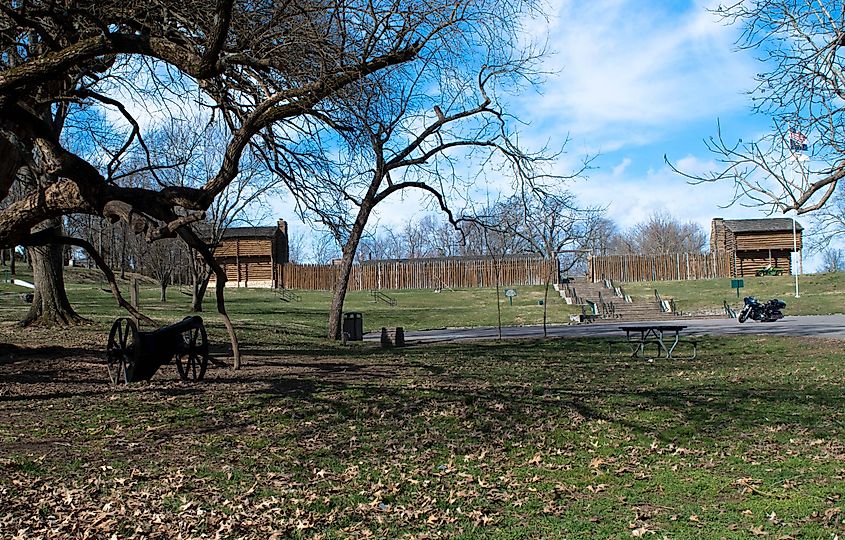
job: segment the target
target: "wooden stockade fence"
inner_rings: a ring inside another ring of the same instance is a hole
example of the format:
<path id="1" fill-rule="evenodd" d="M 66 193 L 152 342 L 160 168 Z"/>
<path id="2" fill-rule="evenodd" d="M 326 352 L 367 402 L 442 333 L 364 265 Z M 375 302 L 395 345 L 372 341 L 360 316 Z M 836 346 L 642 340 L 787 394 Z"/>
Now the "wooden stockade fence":
<path id="1" fill-rule="evenodd" d="M 496 286 L 496 263 L 499 267 L 499 284 L 503 286 L 543 284 L 550 271 L 552 283 L 557 282 L 557 270 L 556 261 L 539 258 L 508 258 L 495 262 L 491 259 L 462 260 L 458 259 L 426 259 L 395 261 L 379 261 L 353 266 L 348 290 L 471 288 Z M 281 265 L 280 285 L 286 289 L 331 290 L 337 279 L 339 267 L 332 265 L 304 265 L 290 263 Z"/>
<path id="2" fill-rule="evenodd" d="M 709 279 L 727 277 L 731 277 L 730 254 L 721 252 L 704 254 L 696 253 L 671 254 L 663 255 L 626 255 L 592 256 L 588 262 L 588 277 L 594 282 L 606 279 L 623 282 L 681 280 Z"/>

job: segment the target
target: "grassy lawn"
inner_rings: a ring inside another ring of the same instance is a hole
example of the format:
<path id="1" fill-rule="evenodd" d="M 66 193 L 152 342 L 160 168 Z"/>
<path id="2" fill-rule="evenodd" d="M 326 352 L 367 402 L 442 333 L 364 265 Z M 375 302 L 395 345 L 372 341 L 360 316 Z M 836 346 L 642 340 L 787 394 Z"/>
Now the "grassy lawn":
<path id="1" fill-rule="evenodd" d="M 810 315 L 842 313 L 845 305 L 845 273 L 810 274 L 799 276 L 799 288 L 800 298 L 794 298 L 795 289 L 794 276 L 744 277 L 744 288 L 740 289 L 740 299 L 736 295 L 736 289 L 731 289 L 731 278 L 711 280 L 643 282 L 625 284 L 625 291 L 635 298 L 645 298 L 652 295 L 655 287 L 662 296 L 675 298 L 680 310 L 687 312 L 699 312 L 720 309 L 724 300 L 735 307 L 742 305 L 742 296 L 755 296 L 761 299 L 779 298 L 787 302 L 786 315 Z"/>
<path id="2" fill-rule="evenodd" d="M 397 300 L 396 307 L 374 301 L 369 292 L 351 292 L 347 297 L 345 310 L 363 312 L 365 332 L 376 332 L 383 326 L 402 326 L 409 330 L 451 327 L 493 326 L 497 324 L 496 293 L 494 289 L 445 289 L 439 293 L 429 290 L 385 292 Z M 331 295 L 324 291 L 296 291 L 301 301 L 284 302 L 275 291 L 263 289 L 226 289 L 227 308 L 245 344 L 279 345 L 304 339 L 317 340 L 324 335 Z M 802 275 L 800 281 L 801 299 L 794 298 L 794 282 L 791 276 L 747 278 L 740 296 L 755 295 L 762 299 L 781 298 L 787 303 L 786 315 L 841 313 L 845 304 L 845 273 Z M 728 279 L 715 280 L 626 283 L 625 290 L 637 301 L 652 300 L 655 287 L 663 297 L 674 297 L 681 311 L 686 313 L 720 315 L 724 299 L 736 308 L 742 305 Z M 93 321 L 93 325 L 79 329 L 76 333 L 88 342 L 103 342 L 109 326 L 116 317 L 124 316 L 96 270 L 66 269 L 67 288 L 72 303 L 81 315 Z M 141 308 L 161 325 L 179 320 L 188 314 L 190 300 L 188 288 L 171 287 L 168 291 L 168 303 L 160 303 L 157 285 L 148 279 L 141 288 Z M 543 299 L 543 286 L 519 286 L 512 304 L 500 293 L 502 325 L 542 324 L 543 308 L 538 302 Z M 0 282 L 0 320 L 8 323 L 22 319 L 27 307 L 17 296 L 28 289 Z M 568 305 L 550 289 L 547 321 L 552 324 L 567 324 L 571 314 L 580 313 L 580 307 Z M 213 340 L 225 341 L 223 326 L 216 314 L 213 296 L 210 292 L 205 301 L 205 318 Z M 128 299 L 129 282 L 123 281 L 119 284 Z M 28 278 L 24 267 L 19 269 L 22 279 Z M 3 323 L 0 322 L 0 342 L 3 342 Z M 13 335 L 6 340 L 15 342 Z"/>
<path id="3" fill-rule="evenodd" d="M 427 346 L 385 351 L 366 343 L 341 347 L 322 340 L 329 294 L 301 292 L 301 302 L 283 302 L 267 290 L 229 290 L 228 303 L 246 354 L 242 371 L 211 367 L 204 383 L 180 383 L 174 365 L 163 366 L 152 382 L 110 388 L 101 352 L 110 323 L 120 312 L 95 275 L 75 270 L 68 288 L 75 307 L 93 323 L 66 331 L 39 328 L 23 330 L 14 325 L 26 308 L 11 285 L 0 285 L 0 343 L 12 344 L 0 350 L 0 538 L 537 538 L 833 538 L 845 536 L 845 411 L 845 354 L 839 341 L 768 337 L 703 339 L 697 360 L 634 361 L 598 340 L 560 340 Z M 424 328 L 495 323 L 495 291 L 486 290 L 396 292 L 397 308 L 375 303 L 366 293 L 352 293 L 347 309 L 364 312 L 366 331 L 389 325 Z M 162 324 L 185 316 L 189 298 L 173 287 L 168 304 L 159 303 L 154 285 L 142 288 L 142 307 Z M 505 325 L 539 322 L 541 289 L 521 287 L 513 306 L 502 305 Z M 662 282 L 660 293 L 703 302 L 722 288 L 718 282 Z M 837 295 L 838 282 L 807 276 L 802 300 Z M 746 292 L 762 296 L 790 285 L 786 278 L 746 279 Z M 220 356 L 226 341 L 217 316 L 209 312 L 210 338 Z M 570 308 L 555 300 L 550 311 L 562 321 Z"/>
<path id="4" fill-rule="evenodd" d="M 409 330 L 450 327 L 493 326 L 497 325 L 496 289 L 445 289 L 437 294 L 434 290 L 385 291 L 398 302 L 396 306 L 374 301 L 369 292 L 352 292 L 347 295 L 345 310 L 363 312 L 365 332 L 376 332 L 383 326 L 402 326 Z M 226 290 L 227 309 L 239 330 L 239 337 L 249 344 L 284 344 L 291 340 L 318 339 L 325 335 L 331 296 L 328 291 L 295 291 L 301 301 L 283 302 L 276 291 L 265 289 L 242 289 Z M 103 341 L 112 321 L 126 314 L 117 305 L 106 284 L 102 283 L 97 272 L 81 269 L 66 269 L 67 291 L 72 304 L 79 314 L 93 321 L 93 325 L 78 329 L 77 334 L 90 334 L 85 340 L 91 342 Z M 190 304 L 189 288 L 169 287 L 167 303 L 160 303 L 158 287 L 150 281 L 141 286 L 141 310 L 161 324 L 177 321 L 187 315 Z M 537 303 L 543 299 L 543 286 L 520 286 L 511 306 L 500 290 L 502 325 L 542 324 L 543 306 Z M 10 322 L 20 320 L 28 308 L 17 296 L 28 289 L 8 284 L 0 284 L 0 321 Z M 568 305 L 550 288 L 548 311 L 548 323 L 569 323 L 569 314 L 580 313 L 580 307 Z M 225 340 L 224 329 L 216 313 L 213 291 L 206 295 L 205 318 L 213 340 Z M 129 298 L 129 282 L 124 280 L 120 284 L 124 297 Z M 5 338 L 0 322 L 0 343 Z M 6 339 L 15 342 L 14 335 Z"/>
<path id="5" fill-rule="evenodd" d="M 834 538 L 845 533 L 842 495 L 845 490 L 843 354 L 841 344 L 817 339 L 762 338 L 705 340 L 698 360 L 647 363 L 612 354 L 601 341 L 576 340 L 420 347 L 387 352 L 364 345 L 339 349 L 318 342 L 251 351 L 241 372 L 211 368 L 205 383 L 180 384 L 173 366 L 164 366 L 153 381 L 112 390 L 106 383 L 105 368 L 97 352 L 67 346 L 20 353 L 0 359 L 0 537 L 41 538 L 627 538 Z"/>

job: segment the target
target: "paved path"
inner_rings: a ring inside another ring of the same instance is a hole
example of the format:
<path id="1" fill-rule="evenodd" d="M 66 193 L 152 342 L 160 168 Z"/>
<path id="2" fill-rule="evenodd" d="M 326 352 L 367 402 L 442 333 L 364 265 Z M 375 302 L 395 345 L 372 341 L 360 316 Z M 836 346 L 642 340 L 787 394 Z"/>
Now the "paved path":
<path id="1" fill-rule="evenodd" d="M 845 340 L 845 315 L 823 315 L 819 316 L 788 316 L 779 321 L 771 323 L 759 323 L 751 320 L 741 324 L 735 319 L 727 319 L 661 320 L 656 324 L 676 324 L 689 326 L 683 333 L 687 335 L 752 335 L 756 334 L 794 336 L 806 336 L 839 339 Z M 407 343 L 427 343 L 475 340 L 497 339 L 497 331 L 495 327 L 477 327 L 479 328 L 447 329 L 420 331 L 407 331 L 405 335 Z M 607 322 L 572 325 L 554 325 L 548 327 L 548 336 L 553 337 L 620 337 L 623 333 L 617 328 L 627 322 L 617 321 L 612 323 Z M 542 338 L 542 326 L 502 327 L 502 338 Z M 373 340 L 378 341 L 381 336 L 377 333 L 368 333 L 363 337 L 368 341 Z M 639 321 L 629 321 L 628 324 L 643 324 Z"/>

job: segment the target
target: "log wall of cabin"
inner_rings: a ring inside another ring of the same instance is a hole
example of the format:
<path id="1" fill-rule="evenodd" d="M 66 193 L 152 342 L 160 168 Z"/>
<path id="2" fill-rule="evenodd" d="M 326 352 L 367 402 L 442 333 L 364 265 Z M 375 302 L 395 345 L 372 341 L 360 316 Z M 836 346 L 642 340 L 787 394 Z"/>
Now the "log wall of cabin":
<path id="1" fill-rule="evenodd" d="M 792 270 L 791 265 L 791 250 L 776 250 L 764 250 L 737 252 L 736 255 L 735 277 L 745 277 L 754 276 L 758 270 L 762 270 L 769 266 L 783 270 L 783 274 L 790 274 Z"/>
<path id="2" fill-rule="evenodd" d="M 215 257 L 226 273 L 227 279 L 226 287 L 277 287 L 277 268 L 275 238 L 231 238 L 222 240 L 215 250 Z"/>
<path id="3" fill-rule="evenodd" d="M 711 226 L 710 249 L 712 253 L 723 253 L 727 251 L 726 244 L 726 237 L 727 231 L 724 224 L 724 220 L 720 218 L 712 219 Z"/>
<path id="4" fill-rule="evenodd" d="M 791 273 L 791 253 L 793 249 L 793 235 L 791 230 L 759 232 L 735 232 L 725 229 L 725 248 L 731 255 L 731 276 L 736 277 L 754 276 L 757 271 L 770 266 L 782 269 L 786 273 Z M 795 240 L 799 253 L 802 248 L 802 231 L 798 230 L 796 234 Z"/>
<path id="5" fill-rule="evenodd" d="M 792 231 L 778 231 L 772 232 L 735 233 L 735 249 L 738 251 L 746 251 L 776 249 L 793 251 L 793 238 Z M 799 230 L 796 235 L 797 245 L 798 250 L 802 249 L 802 236 Z"/>

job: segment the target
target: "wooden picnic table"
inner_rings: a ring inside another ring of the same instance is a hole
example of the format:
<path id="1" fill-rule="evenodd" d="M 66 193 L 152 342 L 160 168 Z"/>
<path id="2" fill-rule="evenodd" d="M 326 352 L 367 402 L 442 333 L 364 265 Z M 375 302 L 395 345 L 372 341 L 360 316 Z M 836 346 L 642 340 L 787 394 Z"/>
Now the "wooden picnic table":
<path id="1" fill-rule="evenodd" d="M 681 339 L 681 331 L 688 327 L 684 325 L 668 325 L 656 323 L 620 326 L 619 329 L 626 332 L 626 342 L 631 347 L 632 357 L 645 357 L 645 350 L 647 345 L 655 345 L 657 349 L 657 357 L 673 358 L 673 354 Z M 696 341 L 690 341 L 693 348 L 692 358 L 696 358 Z"/>

